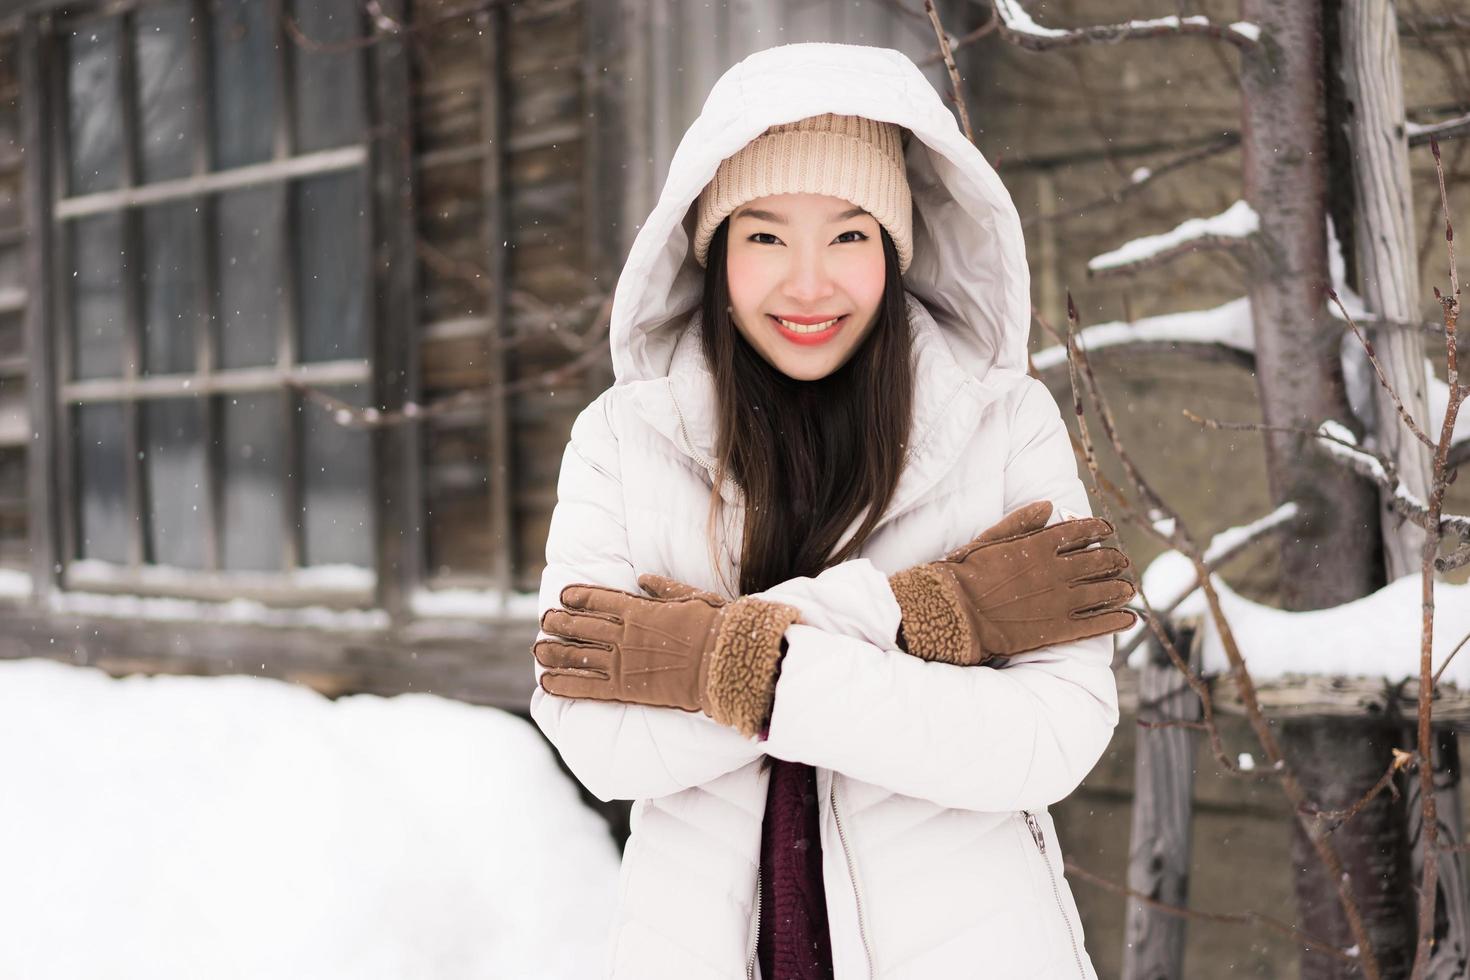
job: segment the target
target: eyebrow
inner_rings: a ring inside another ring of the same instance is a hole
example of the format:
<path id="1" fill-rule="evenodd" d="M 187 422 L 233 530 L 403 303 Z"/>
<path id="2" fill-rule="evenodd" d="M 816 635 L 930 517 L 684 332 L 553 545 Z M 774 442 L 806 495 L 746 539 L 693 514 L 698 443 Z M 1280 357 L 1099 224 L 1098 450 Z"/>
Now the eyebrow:
<path id="1" fill-rule="evenodd" d="M 770 211 L 752 208 L 744 208 L 736 212 L 735 217 L 749 217 L 784 225 L 789 223 L 783 216 Z M 829 223 L 834 223 L 846 220 L 866 213 L 865 209 L 857 206 L 847 211 L 835 215 L 828 219 Z"/>

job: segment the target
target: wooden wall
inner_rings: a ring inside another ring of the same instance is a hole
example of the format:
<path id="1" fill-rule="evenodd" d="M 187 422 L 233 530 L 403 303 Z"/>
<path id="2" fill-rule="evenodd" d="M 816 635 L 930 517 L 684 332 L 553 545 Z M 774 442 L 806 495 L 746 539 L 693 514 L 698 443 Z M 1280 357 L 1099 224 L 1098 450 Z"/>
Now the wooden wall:
<path id="1" fill-rule="evenodd" d="M 24 204 L 22 192 L 22 141 L 20 131 L 19 35 L 0 27 L 0 567 L 26 567 L 26 448 L 29 444 L 24 327 L 26 296 L 24 285 Z"/>
<path id="2" fill-rule="evenodd" d="M 414 117 L 422 289 L 420 330 L 423 398 L 429 403 L 530 378 L 565 365 L 576 353 L 561 338 L 587 333 L 613 282 L 598 242 L 600 207 L 588 193 L 588 52 L 582 3 L 536 0 L 470 18 L 440 19 L 453 0 L 416 0 L 412 12 L 423 33 L 414 55 Z M 579 374 L 558 385 L 533 384 L 507 395 L 492 396 L 430 421 L 425 434 L 425 476 L 428 565 L 431 581 L 446 584 L 484 580 L 531 593 L 538 587 L 561 453 L 576 413 L 600 388 Z"/>

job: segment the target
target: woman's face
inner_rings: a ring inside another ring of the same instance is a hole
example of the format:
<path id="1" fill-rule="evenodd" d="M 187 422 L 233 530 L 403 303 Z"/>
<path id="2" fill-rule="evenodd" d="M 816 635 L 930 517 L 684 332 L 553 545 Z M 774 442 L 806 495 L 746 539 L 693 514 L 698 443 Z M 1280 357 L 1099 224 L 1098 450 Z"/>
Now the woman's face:
<path id="1" fill-rule="evenodd" d="M 727 272 L 733 319 L 742 336 L 775 368 L 796 380 L 817 380 L 835 371 L 851 357 L 876 322 L 885 286 L 885 259 L 878 220 L 849 201 L 833 196 L 804 193 L 765 196 L 745 203 L 731 215 L 727 251 Z"/>

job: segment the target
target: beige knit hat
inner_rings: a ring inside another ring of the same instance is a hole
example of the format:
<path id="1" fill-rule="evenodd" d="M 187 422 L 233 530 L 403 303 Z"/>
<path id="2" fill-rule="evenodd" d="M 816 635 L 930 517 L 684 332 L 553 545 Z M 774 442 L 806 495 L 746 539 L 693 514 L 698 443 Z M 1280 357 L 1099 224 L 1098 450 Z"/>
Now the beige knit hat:
<path id="1" fill-rule="evenodd" d="M 763 196 L 786 193 L 813 193 L 839 197 L 865 209 L 887 230 L 897 249 L 900 272 L 906 271 L 912 259 L 912 207 L 900 126 L 859 116 L 827 113 L 771 127 L 720 164 L 715 175 L 699 196 L 694 255 L 701 268 L 705 265 L 710 241 L 721 222 L 742 204 Z"/>

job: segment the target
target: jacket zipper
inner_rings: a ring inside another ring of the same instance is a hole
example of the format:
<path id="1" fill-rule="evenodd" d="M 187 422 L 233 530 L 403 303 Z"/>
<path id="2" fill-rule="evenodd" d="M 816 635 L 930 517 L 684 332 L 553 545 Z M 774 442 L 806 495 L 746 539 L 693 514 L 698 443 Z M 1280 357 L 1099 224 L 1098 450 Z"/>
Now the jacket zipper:
<path id="1" fill-rule="evenodd" d="M 715 474 L 714 464 L 705 457 L 695 446 L 688 432 L 683 414 L 670 381 L 668 385 L 670 400 L 673 405 L 678 420 L 680 431 L 692 457 L 709 473 L 713 485 Z"/>
<path id="2" fill-rule="evenodd" d="M 746 980 L 754 980 L 754 969 L 757 953 L 760 930 L 761 914 L 762 878 L 760 869 L 758 868 L 756 883 L 756 894 L 754 928 L 749 947 L 746 969 Z"/>
<path id="3" fill-rule="evenodd" d="M 853 860 L 844 831 L 838 806 L 836 784 L 837 773 L 833 773 L 830 786 L 830 798 L 839 839 L 841 844 L 856 904 L 859 932 L 867 959 L 870 980 L 874 974 L 874 958 L 868 939 L 861 897 Z"/>
<path id="4" fill-rule="evenodd" d="M 1062 902 L 1055 874 L 1046 855 L 1046 847 L 1044 835 L 1034 815 L 1029 811 L 1022 811 L 1028 828 L 1046 868 L 1056 906 L 1066 926 L 1079 976 L 1086 978 L 1074 930 Z"/>

